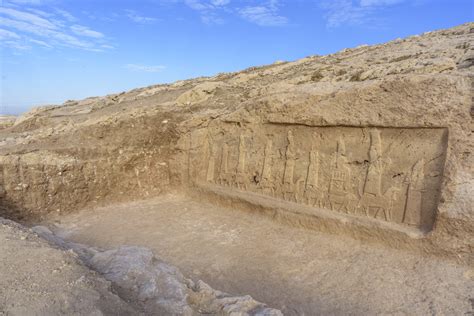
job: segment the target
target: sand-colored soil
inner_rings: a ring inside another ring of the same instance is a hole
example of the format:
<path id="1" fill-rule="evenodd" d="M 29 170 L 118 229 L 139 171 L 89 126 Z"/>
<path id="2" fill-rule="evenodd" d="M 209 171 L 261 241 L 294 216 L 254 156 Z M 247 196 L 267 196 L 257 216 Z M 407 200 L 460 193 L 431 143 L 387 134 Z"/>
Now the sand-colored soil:
<path id="1" fill-rule="evenodd" d="M 471 267 L 433 257 L 386 248 L 380 245 L 362 243 L 345 237 L 320 233 L 310 230 L 282 225 L 266 217 L 195 201 L 179 195 L 170 195 L 160 198 L 87 210 L 78 213 L 50 219 L 48 223 L 61 237 L 78 242 L 108 248 L 124 245 L 137 245 L 149 247 L 160 257 L 176 266 L 193 279 L 202 279 L 212 286 L 233 294 L 249 294 L 256 299 L 283 311 L 285 315 L 345 314 L 360 315 L 392 314 L 399 315 L 468 315 L 474 312 L 474 271 Z"/>
<path id="2" fill-rule="evenodd" d="M 96 273 L 90 270 L 81 264 L 73 252 L 64 251 L 54 248 L 30 230 L 14 223 L 0 218 L 0 315 L 17 316 L 34 315 L 134 315 L 138 312 L 111 291 L 111 284 Z"/>

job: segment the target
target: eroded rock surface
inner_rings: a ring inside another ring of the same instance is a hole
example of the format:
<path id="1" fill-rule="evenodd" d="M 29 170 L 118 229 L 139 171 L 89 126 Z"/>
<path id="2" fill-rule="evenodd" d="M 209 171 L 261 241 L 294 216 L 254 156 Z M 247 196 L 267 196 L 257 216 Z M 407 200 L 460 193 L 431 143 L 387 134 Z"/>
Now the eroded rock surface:
<path id="1" fill-rule="evenodd" d="M 281 312 L 256 301 L 249 296 L 233 296 L 213 289 L 201 280 L 196 283 L 184 277 L 178 269 L 158 259 L 148 248 L 125 246 L 112 250 L 104 251 L 76 243 L 67 242 L 57 237 L 46 228 L 39 226 L 30 229 L 11 221 L 0 218 L 0 291 L 0 315 L 186 315 L 231 315 L 280 316 Z"/>
<path id="2" fill-rule="evenodd" d="M 164 262 L 155 256 L 150 249 L 144 247 L 124 246 L 115 249 L 103 251 L 81 244 L 65 241 L 56 236 L 45 227 L 39 226 L 32 229 L 53 244 L 65 249 L 69 249 L 75 252 L 87 266 L 98 272 L 106 279 L 111 282 L 114 288 L 120 296 L 135 305 L 137 309 L 148 315 L 229 315 L 282 316 L 281 312 L 256 301 L 249 296 L 237 297 L 215 290 L 201 280 L 196 283 L 184 277 L 179 269 Z"/>
<path id="3" fill-rule="evenodd" d="M 474 24 L 469 23 L 450 29 L 427 33 L 378 45 L 349 49 L 327 56 L 312 56 L 293 62 L 281 62 L 238 72 L 137 89 L 119 94 L 93 98 L 37 109 L 18 118 L 13 126 L 0 131 L 0 187 L 2 215 L 18 219 L 31 220 L 53 213 L 70 212 L 87 206 L 157 196 L 166 191 L 177 190 L 218 203 L 260 211 L 285 222 L 338 234 L 347 234 L 362 240 L 374 240 L 396 247 L 471 262 L 474 244 L 473 177 L 472 137 Z"/>

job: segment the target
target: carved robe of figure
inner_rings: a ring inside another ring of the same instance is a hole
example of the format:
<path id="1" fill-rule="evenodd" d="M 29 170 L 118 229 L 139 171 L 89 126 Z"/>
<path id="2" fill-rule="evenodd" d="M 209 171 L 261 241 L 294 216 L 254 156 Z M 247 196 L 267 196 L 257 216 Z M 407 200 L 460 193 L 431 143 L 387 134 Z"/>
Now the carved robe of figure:
<path id="1" fill-rule="evenodd" d="M 422 220 L 422 195 L 424 191 L 424 159 L 421 159 L 413 166 L 411 174 L 408 180 L 407 195 L 404 215 L 403 222 L 409 225 L 420 227 Z"/>
<path id="2" fill-rule="evenodd" d="M 381 186 L 382 176 L 384 165 L 382 158 L 382 148 L 380 134 L 378 130 L 374 129 L 370 131 L 370 135 L 371 143 L 369 151 L 369 164 L 367 172 L 366 179 L 364 187 L 364 193 L 368 194 L 372 194 L 376 196 L 381 196 Z"/>
<path id="3" fill-rule="evenodd" d="M 283 180 L 284 184 L 293 185 L 293 179 L 294 171 L 296 156 L 294 145 L 294 140 L 293 136 L 292 131 L 289 131 L 287 137 L 288 143 L 286 151 L 286 161 L 285 165 L 284 178 Z"/>
<path id="4" fill-rule="evenodd" d="M 238 162 L 237 173 L 245 173 L 245 140 L 243 135 L 240 135 L 239 140 L 239 157 Z"/>
<path id="5" fill-rule="evenodd" d="M 311 150 L 309 156 L 309 163 L 307 175 L 306 188 L 314 188 L 314 189 L 318 187 L 319 173 L 318 175 L 319 167 L 319 155 L 317 151 L 313 150 Z"/>
<path id="6" fill-rule="evenodd" d="M 289 195 L 294 195 L 294 171 L 296 160 L 296 155 L 293 135 L 291 130 L 289 130 L 287 136 L 288 143 L 286 151 L 286 158 L 284 174 L 283 179 L 283 198 L 287 200 Z"/>
<path id="7" fill-rule="evenodd" d="M 272 141 L 268 140 L 265 147 L 264 154 L 264 159 L 261 179 L 260 186 L 263 192 L 265 193 L 265 191 L 269 190 L 272 195 L 274 194 L 274 186 L 272 176 Z"/>
<path id="8" fill-rule="evenodd" d="M 351 203 L 354 199 L 354 195 L 351 191 L 351 170 L 348 165 L 345 153 L 345 144 L 342 138 L 339 138 L 337 145 L 337 151 L 334 155 L 332 163 L 330 180 L 329 185 L 329 190 L 328 201 L 332 210 L 345 212 L 348 213 L 352 207 Z"/>
<path id="9" fill-rule="evenodd" d="M 215 161 L 214 150 L 213 145 L 209 139 L 209 150 L 208 165 L 206 179 L 207 182 L 214 182 L 215 165 Z"/>
<path id="10" fill-rule="evenodd" d="M 346 195 L 350 187 L 351 170 L 347 165 L 347 159 L 345 155 L 345 144 L 343 140 L 339 138 L 337 146 L 337 151 L 333 160 L 333 166 L 332 166 L 330 182 L 329 187 L 329 193 L 333 195 Z"/>
<path id="11" fill-rule="evenodd" d="M 306 202 L 309 204 L 314 205 L 318 202 L 319 198 L 318 185 L 319 187 L 319 153 L 314 149 L 309 152 L 309 163 L 307 173 L 305 188 L 305 192 Z"/>
<path id="12" fill-rule="evenodd" d="M 228 170 L 228 163 L 229 149 L 228 145 L 224 142 L 222 149 L 221 166 L 220 168 L 219 181 L 221 185 L 230 185 L 231 177 L 231 175 Z"/>
<path id="13" fill-rule="evenodd" d="M 241 189 L 247 189 L 249 180 L 245 171 L 246 154 L 245 147 L 245 139 L 243 135 L 241 134 L 239 138 L 239 156 L 237 168 L 237 173 L 235 181 L 238 188 Z"/>

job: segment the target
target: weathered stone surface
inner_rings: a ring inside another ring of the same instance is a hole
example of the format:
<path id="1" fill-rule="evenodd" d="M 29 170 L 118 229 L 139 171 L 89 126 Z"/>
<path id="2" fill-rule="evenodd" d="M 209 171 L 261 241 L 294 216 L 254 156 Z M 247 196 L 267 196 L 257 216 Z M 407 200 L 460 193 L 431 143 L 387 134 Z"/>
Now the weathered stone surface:
<path id="1" fill-rule="evenodd" d="M 279 316 L 283 315 L 280 311 L 270 308 L 248 296 L 232 296 L 226 293 L 215 290 L 204 282 L 200 280 L 195 284 L 192 280 L 185 278 L 177 268 L 166 263 L 154 256 L 151 250 L 145 247 L 125 246 L 110 250 L 103 251 L 81 244 L 64 241 L 55 235 L 45 227 L 37 226 L 32 230 L 53 244 L 65 249 L 74 251 L 86 265 L 98 272 L 106 279 L 111 282 L 113 287 L 122 298 L 135 305 L 137 310 L 142 312 L 146 315 L 227 315 L 256 316 Z"/>
<path id="2" fill-rule="evenodd" d="M 112 292 L 110 283 L 91 270 L 82 265 L 73 253 L 53 248 L 46 242 L 32 231 L 11 221 L 0 218 L 0 315 L 136 315 L 140 313 Z"/>
<path id="3" fill-rule="evenodd" d="M 71 211 L 90 205 L 154 196 L 169 190 L 182 190 L 221 203 L 233 202 L 235 206 L 264 211 L 283 221 L 330 232 L 348 234 L 356 238 L 379 241 L 390 245 L 468 261 L 472 258 L 474 240 L 472 131 L 473 71 L 471 65 L 474 37 L 472 23 L 374 46 L 364 46 L 325 56 L 313 56 L 301 60 L 248 69 L 244 71 L 133 90 L 125 93 L 71 102 L 34 111 L 18 120 L 14 126 L 0 131 L 0 162 L 4 174 L 0 180 L 3 215 L 26 219 L 54 212 Z"/>

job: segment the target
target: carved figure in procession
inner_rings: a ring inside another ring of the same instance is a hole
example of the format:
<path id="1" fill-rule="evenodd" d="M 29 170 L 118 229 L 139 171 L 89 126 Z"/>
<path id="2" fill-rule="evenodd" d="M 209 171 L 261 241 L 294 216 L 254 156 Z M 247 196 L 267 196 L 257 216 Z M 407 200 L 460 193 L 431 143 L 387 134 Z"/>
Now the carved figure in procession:
<path id="1" fill-rule="evenodd" d="M 424 158 L 415 163 L 412 169 L 411 173 L 406 180 L 407 184 L 407 190 L 405 207 L 403 217 L 403 223 L 413 226 L 419 227 L 422 223 L 422 200 L 423 192 L 425 191 L 424 186 Z"/>
<path id="2" fill-rule="evenodd" d="M 293 132 L 290 130 L 287 135 L 288 144 L 286 148 L 285 159 L 285 170 L 283 174 L 283 184 L 282 189 L 283 199 L 288 201 L 292 200 L 296 202 L 300 202 L 300 197 L 299 190 L 300 184 L 304 183 L 304 178 L 299 178 L 295 183 L 294 179 L 294 175 L 296 162 L 296 154 L 295 141 L 293 136 Z"/>
<path id="3" fill-rule="evenodd" d="M 214 182 L 215 174 L 215 156 L 214 147 L 212 142 L 210 138 L 208 138 L 208 165 L 206 177 L 206 181 L 211 183 Z"/>
<path id="4" fill-rule="evenodd" d="M 320 157 L 319 156 L 318 148 L 320 144 L 319 139 L 319 135 L 314 132 L 313 139 L 313 145 L 311 150 L 309 154 L 309 161 L 306 178 L 305 185 L 304 195 L 306 203 L 313 206 L 321 206 L 322 198 L 323 193 L 319 186 L 319 170 L 320 166 L 319 161 Z"/>
<path id="5" fill-rule="evenodd" d="M 224 186 L 229 186 L 232 184 L 233 180 L 233 174 L 229 172 L 228 167 L 229 151 L 229 147 L 225 142 L 222 147 L 222 151 L 221 162 L 219 177 L 219 183 Z"/>
<path id="6" fill-rule="evenodd" d="M 248 176 L 246 173 L 246 153 L 245 142 L 245 138 L 242 133 L 239 138 L 239 142 L 238 153 L 239 154 L 238 159 L 237 172 L 236 176 L 235 181 L 237 188 L 246 190 L 248 188 L 249 182 Z"/>
<path id="7" fill-rule="evenodd" d="M 394 213 L 398 200 L 399 200 L 400 188 L 396 186 L 393 186 L 388 189 L 382 195 L 378 196 L 367 194 L 363 195 L 359 201 L 357 208 L 362 210 L 362 214 L 366 215 L 368 217 L 378 218 L 387 221 L 394 221 Z"/>
<path id="8" fill-rule="evenodd" d="M 384 162 L 382 158 L 382 145 L 381 140 L 380 133 L 377 129 L 373 129 L 369 131 L 370 135 L 369 162 L 367 171 L 366 178 L 364 185 L 364 194 L 371 194 L 377 196 L 381 196 L 382 180 L 382 176 L 383 170 L 385 166 Z"/>
<path id="9" fill-rule="evenodd" d="M 264 151 L 264 158 L 262 170 L 261 177 L 259 184 L 260 190 L 261 188 L 262 193 L 270 193 L 273 197 L 275 194 L 275 186 L 273 177 L 272 172 L 273 163 L 272 146 L 272 140 L 267 140 Z"/>
<path id="10" fill-rule="evenodd" d="M 392 182 L 390 187 L 384 192 L 381 191 L 383 190 L 382 181 L 385 167 L 390 164 L 390 159 L 383 158 L 382 147 L 382 142 L 379 129 L 372 129 L 369 131 L 370 137 L 370 145 L 368 153 L 369 159 L 362 195 L 358 207 L 363 209 L 364 214 L 369 217 L 380 218 L 386 221 L 392 221 L 396 205 L 399 198 L 400 188 Z"/>
<path id="11" fill-rule="evenodd" d="M 348 164 L 348 160 L 346 156 L 346 149 L 344 140 L 340 137 L 337 143 L 337 149 L 333 156 L 330 177 L 329 181 L 328 198 L 329 205 L 332 210 L 345 212 L 346 213 L 353 212 L 355 205 L 354 201 L 357 201 L 356 197 L 351 191 L 352 188 L 351 183 L 351 170 Z"/>
<path id="12" fill-rule="evenodd" d="M 350 189 L 351 169 L 348 167 L 344 140 L 340 137 L 337 143 L 337 150 L 333 157 L 329 187 L 329 195 L 339 195 L 343 196 L 347 194 Z"/>

